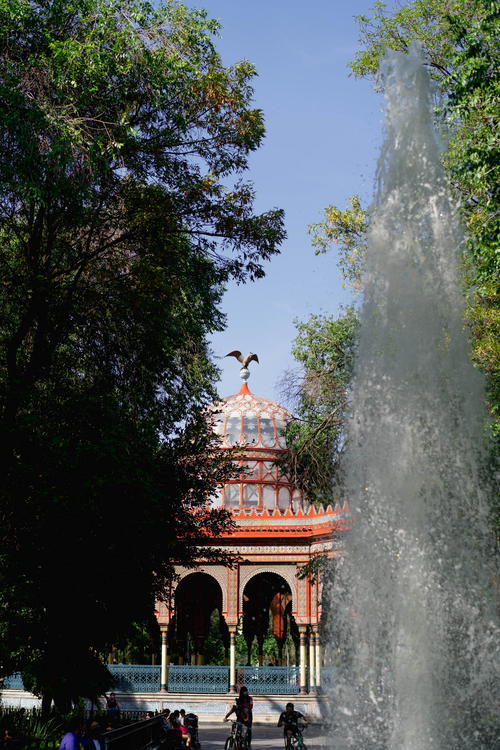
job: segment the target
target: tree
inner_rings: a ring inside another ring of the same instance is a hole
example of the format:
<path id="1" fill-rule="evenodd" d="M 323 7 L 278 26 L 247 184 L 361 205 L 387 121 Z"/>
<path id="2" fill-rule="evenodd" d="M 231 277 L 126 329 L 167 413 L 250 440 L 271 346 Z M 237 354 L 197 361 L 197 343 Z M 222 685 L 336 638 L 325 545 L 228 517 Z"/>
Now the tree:
<path id="1" fill-rule="evenodd" d="M 282 397 L 289 402 L 296 417 L 288 426 L 286 435 L 289 451 L 286 461 L 286 468 L 296 483 L 303 489 L 310 501 L 325 504 L 342 499 L 339 492 L 341 481 L 341 458 L 345 440 L 345 420 L 349 402 L 349 384 L 352 373 L 358 323 L 357 310 L 351 305 L 338 317 L 314 314 L 305 321 L 296 321 L 297 334 L 291 351 L 299 367 L 284 374 L 281 383 Z M 330 205 L 324 211 L 324 220 L 308 227 L 316 254 L 328 252 L 333 244 L 337 246 L 339 267 L 345 284 L 357 293 L 362 291 L 361 277 L 366 250 L 369 214 L 361 205 L 359 196 L 349 197 L 347 209 L 342 210 Z M 324 563 L 324 557 L 320 555 L 303 571 L 316 577 Z"/>
<path id="2" fill-rule="evenodd" d="M 215 369 L 209 358 L 207 335 L 225 325 L 219 307 L 223 286 L 229 278 L 241 282 L 264 275 L 262 263 L 276 253 L 284 235 L 282 211 L 253 214 L 253 187 L 240 179 L 250 152 L 258 147 L 264 134 L 262 112 L 250 107 L 254 69 L 247 61 L 224 69 L 212 41 L 218 26 L 204 14 L 168 0 L 157 8 L 141 0 L 9 1 L 0 8 L 0 404 L 2 449 L 0 670 L 3 675 L 20 668 L 29 686 L 65 707 L 69 698 L 101 691 L 109 678 L 95 656 L 148 617 L 171 574 L 174 561 L 190 565 L 198 554 L 199 544 L 228 528 L 228 514 L 206 508 L 206 500 L 230 469 L 199 413 L 214 395 Z"/>
<path id="3" fill-rule="evenodd" d="M 348 406 L 349 385 L 352 369 L 358 320 L 355 310 L 351 306 L 337 319 L 323 315 L 311 315 L 306 322 L 295 322 L 298 332 L 292 350 L 293 356 L 300 366 L 297 370 L 286 373 L 282 381 L 282 393 L 294 406 L 295 419 L 288 425 L 286 435 L 289 452 L 286 460 L 287 468 L 294 482 L 304 490 L 309 500 L 326 504 L 332 502 L 334 479 L 338 480 L 339 461 L 345 437 L 344 429 L 346 410 Z"/>

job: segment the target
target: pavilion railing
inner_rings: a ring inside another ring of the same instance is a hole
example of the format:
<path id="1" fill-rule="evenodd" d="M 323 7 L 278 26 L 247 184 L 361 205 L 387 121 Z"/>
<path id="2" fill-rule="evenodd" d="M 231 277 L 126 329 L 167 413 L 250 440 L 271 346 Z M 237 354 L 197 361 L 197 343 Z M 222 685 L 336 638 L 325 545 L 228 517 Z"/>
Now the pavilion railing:
<path id="1" fill-rule="evenodd" d="M 268 694 L 289 695 L 299 694 L 300 688 L 300 670 L 298 666 L 237 666 L 236 671 L 236 687 L 247 686 L 251 694 L 258 695 Z M 168 665 L 168 692 L 177 693 L 227 693 L 229 689 L 229 666 L 174 665 Z M 160 690 L 161 667 L 157 665 L 114 664 L 107 666 L 114 678 L 113 689 L 119 692 L 132 693 L 154 693 Z M 335 667 L 322 667 L 321 672 L 321 690 L 326 693 L 335 680 Z M 3 687 L 7 689 L 24 689 L 20 674 L 15 674 L 3 679 Z"/>
<path id="2" fill-rule="evenodd" d="M 255 695 L 264 694 L 298 694 L 300 686 L 299 682 L 300 672 L 299 666 L 275 666 L 271 667 L 259 666 L 245 666 L 243 667 L 237 667 L 237 687 L 244 685 L 249 689 L 250 693 Z"/>
<path id="3" fill-rule="evenodd" d="M 11 689 L 24 690 L 24 685 L 20 673 L 16 673 L 2 679 L 2 687 L 5 689 Z"/>
<path id="4" fill-rule="evenodd" d="M 116 664 L 107 666 L 115 679 L 113 689 L 122 692 L 158 692 L 160 688 L 160 666 L 152 665 L 140 665 Z"/>
<path id="5" fill-rule="evenodd" d="M 170 665 L 168 669 L 168 692 L 209 693 L 227 693 L 229 686 L 229 667 L 225 666 L 218 666 Z"/>

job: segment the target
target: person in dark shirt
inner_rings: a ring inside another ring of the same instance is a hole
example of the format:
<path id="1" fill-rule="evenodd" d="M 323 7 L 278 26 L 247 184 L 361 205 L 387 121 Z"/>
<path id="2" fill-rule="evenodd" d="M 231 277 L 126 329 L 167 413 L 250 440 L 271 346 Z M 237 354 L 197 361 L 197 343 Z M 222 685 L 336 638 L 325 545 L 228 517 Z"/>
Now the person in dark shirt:
<path id="1" fill-rule="evenodd" d="M 110 725 L 117 727 L 119 723 L 120 719 L 120 707 L 116 697 L 115 693 L 112 692 L 108 697 L 105 693 L 104 697 L 106 701 L 107 709 L 107 720 Z"/>
<path id="2" fill-rule="evenodd" d="M 286 738 L 297 735 L 299 721 L 306 725 L 307 723 L 302 713 L 294 710 L 294 703 L 287 703 L 285 710 L 280 715 L 277 727 L 283 727 L 284 731 L 284 737 Z"/>
<path id="3" fill-rule="evenodd" d="M 239 697 L 237 698 L 235 703 L 224 718 L 226 722 L 232 713 L 236 713 L 236 720 L 246 727 L 246 737 L 248 748 L 251 747 L 253 715 L 253 700 L 249 693 L 248 689 L 244 685 L 240 689 Z"/>

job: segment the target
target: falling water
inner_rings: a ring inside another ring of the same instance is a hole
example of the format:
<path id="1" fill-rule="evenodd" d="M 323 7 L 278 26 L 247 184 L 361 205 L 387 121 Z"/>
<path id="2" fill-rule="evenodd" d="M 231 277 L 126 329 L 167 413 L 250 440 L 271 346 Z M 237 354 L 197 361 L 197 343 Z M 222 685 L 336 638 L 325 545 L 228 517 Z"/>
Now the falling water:
<path id="1" fill-rule="evenodd" d="M 464 306 L 459 269 L 463 238 L 440 162 L 441 147 L 433 127 L 430 85 L 417 49 L 407 54 L 389 53 L 385 61 L 386 135 L 378 169 L 378 186 L 369 241 L 358 354 L 352 395 L 353 409 L 346 466 L 348 499 L 354 518 L 353 530 L 345 541 L 346 554 L 337 567 L 331 593 L 331 658 L 338 666 L 332 694 L 334 710 L 333 747 L 363 750 L 472 750 L 493 747 L 495 704 L 495 652 L 499 632 L 495 624 L 494 549 L 485 466 L 487 449 L 483 378 L 471 364 L 464 322 Z"/>

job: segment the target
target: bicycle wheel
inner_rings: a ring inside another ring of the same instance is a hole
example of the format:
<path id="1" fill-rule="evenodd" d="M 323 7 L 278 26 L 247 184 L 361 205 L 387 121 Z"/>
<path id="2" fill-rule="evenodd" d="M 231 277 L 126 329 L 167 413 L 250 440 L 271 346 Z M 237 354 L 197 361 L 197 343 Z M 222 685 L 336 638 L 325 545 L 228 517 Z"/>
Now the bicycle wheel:
<path id="1" fill-rule="evenodd" d="M 225 746 L 225 750 L 235 750 L 235 746 L 234 739 L 232 736 L 230 736 L 226 739 Z"/>

